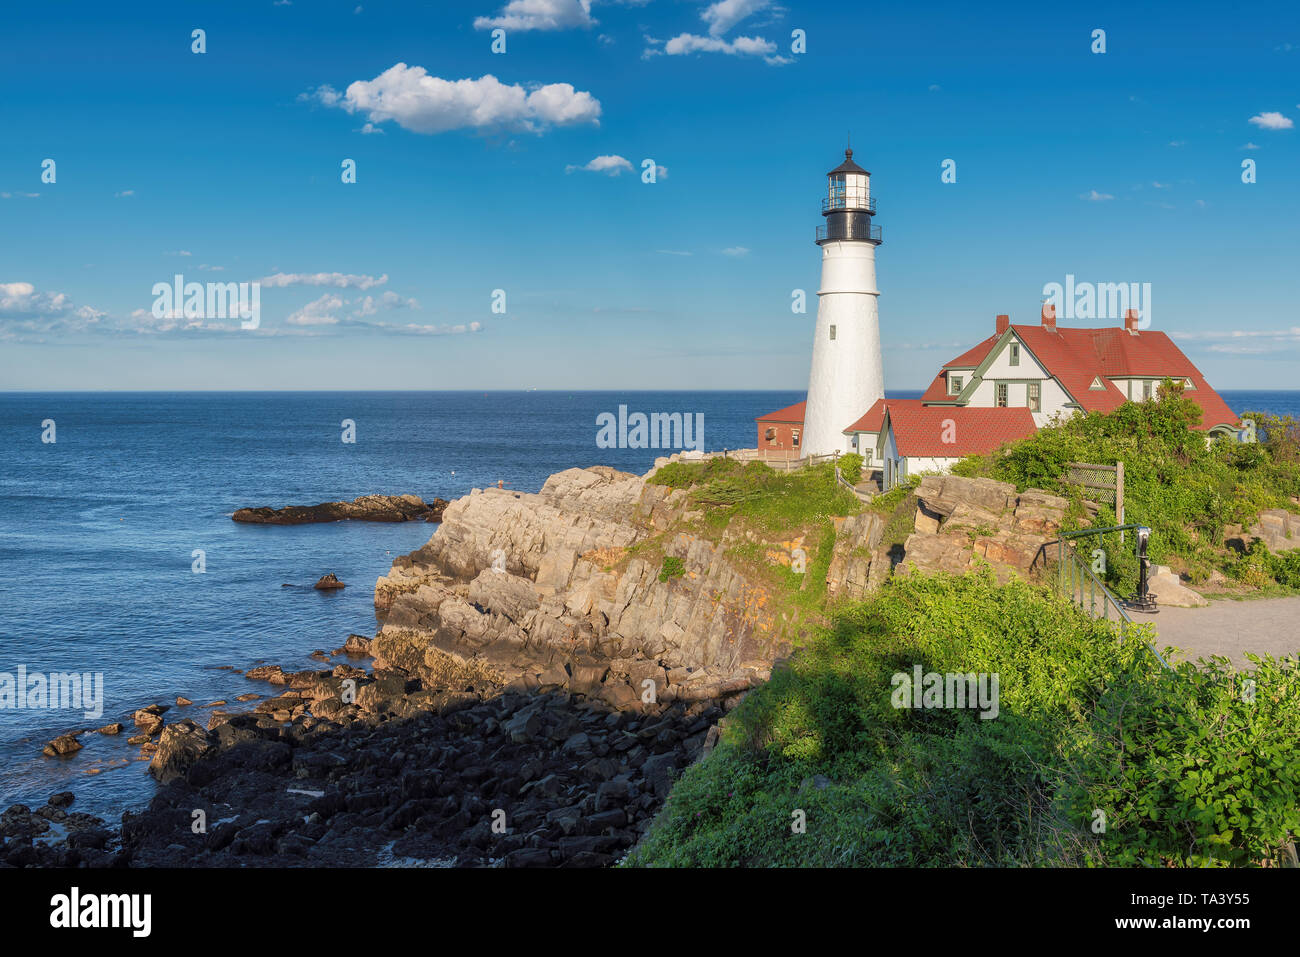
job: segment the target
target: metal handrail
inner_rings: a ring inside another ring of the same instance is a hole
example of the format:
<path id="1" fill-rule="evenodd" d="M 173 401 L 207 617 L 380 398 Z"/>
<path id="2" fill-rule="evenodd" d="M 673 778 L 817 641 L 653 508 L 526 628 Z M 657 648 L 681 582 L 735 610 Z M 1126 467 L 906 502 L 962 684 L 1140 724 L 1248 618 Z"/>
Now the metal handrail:
<path id="1" fill-rule="evenodd" d="M 878 244 L 882 242 L 882 228 L 878 225 L 871 225 L 864 227 L 849 223 L 848 235 L 835 238 L 838 240 L 874 242 Z M 823 225 L 816 228 L 816 234 L 817 242 L 827 241 L 827 227 Z"/>
<path id="2" fill-rule="evenodd" d="M 1062 533 L 1058 541 L 1058 584 L 1062 593 L 1068 593 L 1070 600 L 1096 617 L 1098 598 L 1101 602 L 1103 617 L 1109 622 L 1111 606 L 1116 610 L 1121 627 L 1134 625 L 1133 620 L 1116 597 L 1096 575 L 1089 564 L 1083 560 L 1070 540 L 1088 534 L 1098 534 L 1142 527 L 1138 525 L 1128 525 L 1083 530 L 1079 532 Z M 1157 649 L 1149 642 L 1142 643 L 1164 669 L 1171 669 L 1170 665 Z M 1084 586 L 1088 589 L 1088 605 L 1084 604 Z"/>
<path id="3" fill-rule="evenodd" d="M 1137 528 L 1147 527 L 1140 524 L 1128 524 L 1115 526 L 1091 528 L 1067 533 L 1060 533 L 1060 538 L 1066 539 L 1070 539 L 1087 535 L 1100 535 L 1112 532 L 1139 529 Z"/>
<path id="4" fill-rule="evenodd" d="M 865 210 L 875 215 L 876 209 L 876 200 L 873 194 L 864 199 L 860 197 L 852 198 L 845 196 L 829 197 L 822 200 L 822 209 L 823 213 L 830 211 L 845 210 Z"/>

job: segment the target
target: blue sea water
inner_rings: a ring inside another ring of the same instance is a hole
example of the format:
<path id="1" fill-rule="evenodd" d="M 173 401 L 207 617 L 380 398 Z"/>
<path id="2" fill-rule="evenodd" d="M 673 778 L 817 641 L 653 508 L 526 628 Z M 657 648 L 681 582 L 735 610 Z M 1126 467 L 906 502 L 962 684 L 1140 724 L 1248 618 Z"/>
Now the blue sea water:
<path id="1" fill-rule="evenodd" d="M 206 724 L 205 702 L 269 688 L 222 669 L 268 661 L 292 669 L 323 666 L 307 657 L 315 649 L 333 650 L 351 633 L 374 634 L 373 586 L 395 557 L 425 543 L 436 527 L 425 523 L 380 524 L 351 522 L 284 527 L 235 524 L 229 515 L 241 506 L 311 504 L 377 493 L 453 498 L 501 480 L 510 488 L 535 492 L 552 472 L 599 463 L 643 473 L 661 451 L 596 447 L 596 416 L 627 404 L 629 411 L 703 413 L 706 449 L 753 447 L 756 416 L 801 400 L 800 393 L 431 392 L 427 393 L 0 393 L 0 673 L 103 672 L 105 687 L 104 715 L 85 719 L 79 710 L 0 710 L 0 808 L 17 801 L 37 807 L 54 791 L 74 789 L 78 807 L 114 819 L 149 799 L 154 787 L 126 736 L 83 735 L 84 750 L 64 759 L 44 757 L 42 745 L 58 733 L 126 719 L 135 708 L 185 695 L 195 706 L 171 709 L 169 719 L 188 714 Z M 1300 415 L 1300 393 L 1223 393 L 1231 407 Z M 329 571 L 349 585 L 342 592 L 318 593 L 309 586 Z M 341 442 L 343 419 L 356 422 L 356 444 Z M 54 419 L 57 442 L 42 443 L 42 421 Z M 192 571 L 194 550 L 205 552 L 206 573 Z"/>

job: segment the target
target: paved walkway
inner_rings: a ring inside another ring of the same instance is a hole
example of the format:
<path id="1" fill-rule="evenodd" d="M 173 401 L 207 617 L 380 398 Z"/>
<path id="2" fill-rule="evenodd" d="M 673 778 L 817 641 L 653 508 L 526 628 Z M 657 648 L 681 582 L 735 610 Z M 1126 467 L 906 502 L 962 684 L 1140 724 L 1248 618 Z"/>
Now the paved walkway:
<path id="1" fill-rule="evenodd" d="M 1300 597 L 1291 597 L 1239 601 L 1218 600 L 1203 608 L 1182 608 L 1164 607 L 1155 615 L 1132 614 L 1134 622 L 1151 622 L 1159 635 L 1158 646 L 1173 645 L 1182 649 L 1182 657 L 1189 660 L 1216 655 L 1228 657 L 1238 668 L 1251 667 L 1251 663 L 1244 658 L 1245 653 L 1270 654 L 1276 658 L 1300 654 Z"/>

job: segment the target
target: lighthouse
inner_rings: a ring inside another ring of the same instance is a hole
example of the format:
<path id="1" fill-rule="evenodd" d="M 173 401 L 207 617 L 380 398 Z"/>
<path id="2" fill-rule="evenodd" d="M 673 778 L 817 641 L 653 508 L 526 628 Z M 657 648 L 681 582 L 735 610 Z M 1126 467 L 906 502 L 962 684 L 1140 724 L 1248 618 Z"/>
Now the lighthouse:
<path id="1" fill-rule="evenodd" d="M 846 149 L 844 162 L 828 173 L 828 193 L 821 206 L 825 224 L 817 228 L 816 241 L 823 253 L 816 327 L 805 415 L 802 451 L 807 456 L 848 451 L 848 438 L 842 432 L 884 396 L 875 265 L 875 249 L 881 242 L 881 228 L 872 222 L 876 209 L 870 190 L 870 173 L 853 162 L 851 149 Z"/>

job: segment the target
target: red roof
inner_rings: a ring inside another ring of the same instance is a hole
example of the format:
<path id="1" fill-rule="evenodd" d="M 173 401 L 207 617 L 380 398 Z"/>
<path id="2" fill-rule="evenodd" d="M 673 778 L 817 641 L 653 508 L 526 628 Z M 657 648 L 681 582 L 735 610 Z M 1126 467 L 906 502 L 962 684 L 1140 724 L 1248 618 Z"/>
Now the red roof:
<path id="1" fill-rule="evenodd" d="M 926 406 L 917 403 L 901 404 L 889 403 L 888 418 L 899 454 L 910 457 L 956 458 L 967 455 L 989 453 L 1004 444 L 1033 434 L 1037 430 L 1032 415 L 1026 407 L 960 407 Z"/>
<path id="2" fill-rule="evenodd" d="M 992 347 L 1000 339 L 1000 334 L 995 334 L 944 365 L 942 369 L 957 368 L 975 368 L 983 361 Z"/>
<path id="3" fill-rule="evenodd" d="M 1199 371 L 1163 331 L 1141 330 L 1134 336 L 1122 327 L 1091 329 L 1058 327 L 1052 332 L 1040 325 L 1012 325 L 1011 329 L 1050 374 L 1056 377 L 1073 399 L 1085 410 L 1111 412 L 1127 400 L 1127 396 L 1109 379 L 1118 378 L 1166 376 L 1191 379 L 1195 389 L 1184 393 L 1201 407 L 1203 416 L 1199 429 L 1206 430 L 1217 425 L 1237 423 L 1238 417 L 1209 385 Z M 981 364 L 1000 337 L 996 334 L 945 365 L 944 369 L 967 368 Z M 947 391 L 946 376 L 941 372 L 923 394 L 923 402 L 952 400 Z M 1098 377 L 1105 388 L 1095 390 L 1090 387 Z"/>
<path id="4" fill-rule="evenodd" d="M 794 422 L 799 423 L 803 422 L 805 415 L 806 400 L 779 410 L 757 417 L 755 421 L 772 421 L 786 423 Z"/>
<path id="5" fill-rule="evenodd" d="M 864 432 L 879 433 L 883 423 L 885 409 L 904 405 L 921 406 L 923 400 L 917 399 L 893 399 L 883 398 L 876 401 L 870 409 L 859 419 L 842 431 L 846 434 L 857 432 Z"/>

